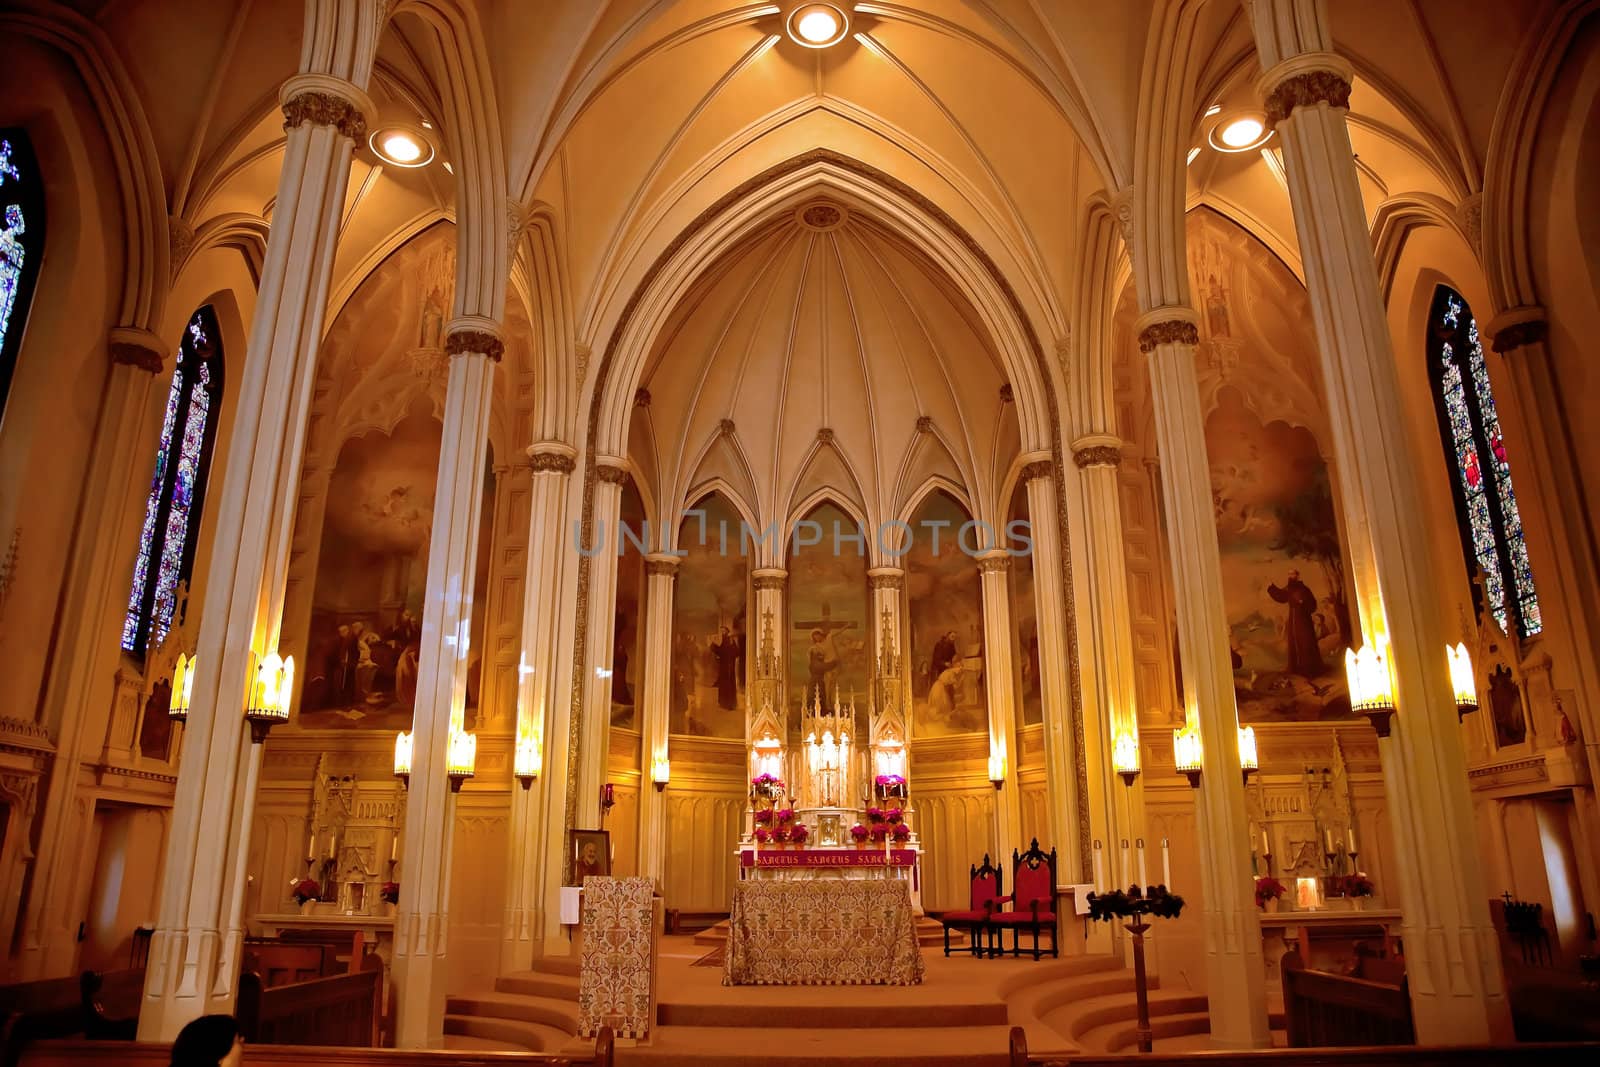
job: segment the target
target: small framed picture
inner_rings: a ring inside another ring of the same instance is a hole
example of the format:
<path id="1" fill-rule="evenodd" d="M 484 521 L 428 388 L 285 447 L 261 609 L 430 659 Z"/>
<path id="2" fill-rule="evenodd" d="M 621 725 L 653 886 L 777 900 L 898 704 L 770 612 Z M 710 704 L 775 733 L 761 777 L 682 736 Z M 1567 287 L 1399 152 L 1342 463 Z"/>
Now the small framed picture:
<path id="1" fill-rule="evenodd" d="M 611 857 L 608 830 L 580 830 L 576 829 L 571 832 L 571 849 L 572 885 L 582 886 L 586 876 L 609 876 L 611 872 Z"/>

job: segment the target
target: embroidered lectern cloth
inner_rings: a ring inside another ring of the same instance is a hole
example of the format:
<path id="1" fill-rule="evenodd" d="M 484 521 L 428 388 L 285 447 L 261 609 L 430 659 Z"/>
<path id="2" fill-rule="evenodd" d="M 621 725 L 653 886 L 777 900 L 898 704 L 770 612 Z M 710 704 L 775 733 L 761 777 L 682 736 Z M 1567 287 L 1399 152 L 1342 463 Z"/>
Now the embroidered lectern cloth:
<path id="1" fill-rule="evenodd" d="M 616 1037 L 644 1039 L 652 1025 L 651 1015 L 653 883 L 650 879 L 588 876 L 584 881 L 582 903 L 582 943 L 579 1000 L 581 1036 L 593 1036 L 602 1025 L 611 1025 Z"/>
<path id="2" fill-rule="evenodd" d="M 723 981 L 725 985 L 766 984 L 786 985 L 865 984 L 907 985 L 920 983 L 924 974 L 909 886 L 905 880 L 854 880 L 743 881 L 735 884 Z"/>

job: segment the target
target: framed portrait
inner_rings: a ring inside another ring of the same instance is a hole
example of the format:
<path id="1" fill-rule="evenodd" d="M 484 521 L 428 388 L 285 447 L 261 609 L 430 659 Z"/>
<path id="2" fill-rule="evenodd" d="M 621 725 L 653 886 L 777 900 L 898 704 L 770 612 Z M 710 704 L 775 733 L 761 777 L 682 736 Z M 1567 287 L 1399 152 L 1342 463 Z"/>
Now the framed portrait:
<path id="1" fill-rule="evenodd" d="M 571 833 L 570 847 L 571 867 L 571 885 L 581 886 L 588 875 L 609 876 L 611 872 L 611 854 L 608 831 L 575 829 Z"/>

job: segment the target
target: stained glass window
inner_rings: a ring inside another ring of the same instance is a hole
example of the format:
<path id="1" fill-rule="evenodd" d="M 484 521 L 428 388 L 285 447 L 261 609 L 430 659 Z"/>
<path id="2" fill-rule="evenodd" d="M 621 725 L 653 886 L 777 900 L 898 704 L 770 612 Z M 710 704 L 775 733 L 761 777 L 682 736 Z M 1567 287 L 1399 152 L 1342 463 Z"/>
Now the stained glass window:
<path id="1" fill-rule="evenodd" d="M 222 388 L 222 351 L 215 317 L 210 306 L 203 306 L 191 317 L 176 357 L 136 559 L 121 643 L 125 650 L 138 654 L 160 643 L 172 623 L 179 583 L 190 575 Z"/>
<path id="2" fill-rule="evenodd" d="M 1482 573 L 1485 608 L 1492 614 L 1502 631 L 1528 637 L 1541 632 L 1542 622 L 1507 455 L 1476 322 L 1466 302 L 1454 290 L 1441 286 L 1437 291 L 1430 322 L 1429 366 L 1444 448 L 1453 473 L 1452 483 L 1468 570 Z"/>
<path id="3" fill-rule="evenodd" d="M 8 395 L 42 254 L 44 230 L 43 189 L 26 134 L 20 129 L 0 129 L 0 412 Z"/>

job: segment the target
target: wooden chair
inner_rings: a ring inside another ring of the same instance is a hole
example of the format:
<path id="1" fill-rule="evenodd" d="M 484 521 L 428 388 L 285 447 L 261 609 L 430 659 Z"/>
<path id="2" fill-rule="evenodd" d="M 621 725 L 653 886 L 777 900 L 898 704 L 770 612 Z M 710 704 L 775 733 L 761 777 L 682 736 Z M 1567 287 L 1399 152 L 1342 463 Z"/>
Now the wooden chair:
<path id="1" fill-rule="evenodd" d="M 1010 903 L 1011 909 L 995 912 L 990 921 L 998 932 L 1001 954 L 1003 954 L 1003 930 L 1008 927 L 1013 930 L 1013 956 L 1020 956 L 1020 932 L 1025 928 L 1031 929 L 1033 936 L 1033 956 L 1036 961 L 1041 958 L 1040 931 L 1049 930 L 1051 943 L 1050 955 L 1059 957 L 1056 917 L 1056 854 L 1054 848 L 1047 854 L 1040 850 L 1037 839 L 1033 839 L 1027 852 L 1019 854 L 1013 851 L 1013 895 L 998 898 L 998 902 Z"/>
<path id="2" fill-rule="evenodd" d="M 990 919 L 998 906 L 997 901 L 1001 899 L 1001 872 L 993 866 L 989 855 L 985 854 L 982 866 L 971 866 L 970 871 L 970 905 L 968 909 L 948 911 L 941 915 L 940 920 L 944 935 L 944 953 L 947 958 L 951 954 L 950 932 L 952 925 L 969 933 L 972 955 L 979 958 L 984 954 L 979 935 L 992 933 Z M 991 947 L 990 955 L 998 955 L 998 951 Z"/>

